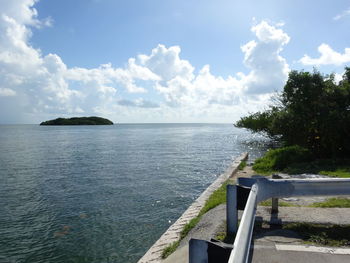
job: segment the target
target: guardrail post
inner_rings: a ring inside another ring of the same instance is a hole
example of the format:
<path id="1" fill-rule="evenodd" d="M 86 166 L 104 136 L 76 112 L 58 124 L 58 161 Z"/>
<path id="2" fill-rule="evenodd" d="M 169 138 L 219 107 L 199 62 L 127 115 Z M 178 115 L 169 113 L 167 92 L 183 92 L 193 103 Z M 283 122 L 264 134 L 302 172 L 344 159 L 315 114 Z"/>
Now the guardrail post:
<path id="1" fill-rule="evenodd" d="M 227 228 L 227 233 L 228 235 L 237 233 L 238 224 L 238 220 L 237 199 L 237 189 L 236 185 L 227 185 L 227 192 L 226 196 L 227 200 L 226 205 Z"/>
<path id="2" fill-rule="evenodd" d="M 275 214 L 278 213 L 278 198 L 272 198 L 272 205 L 271 214 Z M 276 174 L 273 174 L 272 177 L 272 179 L 280 179 L 280 176 Z"/>

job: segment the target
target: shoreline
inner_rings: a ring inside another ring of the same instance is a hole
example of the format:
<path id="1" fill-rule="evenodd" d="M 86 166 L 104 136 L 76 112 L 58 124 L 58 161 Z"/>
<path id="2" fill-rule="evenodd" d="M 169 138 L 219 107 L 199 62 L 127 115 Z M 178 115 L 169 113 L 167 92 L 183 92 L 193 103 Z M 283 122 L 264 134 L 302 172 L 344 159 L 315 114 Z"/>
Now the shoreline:
<path id="1" fill-rule="evenodd" d="M 243 153 L 233 161 L 226 171 L 222 174 L 210 185 L 201 194 L 185 211 L 161 236 L 146 252 L 136 263 L 143 263 L 152 262 L 157 263 L 163 261 L 162 257 L 162 253 L 165 248 L 169 246 L 175 242 L 180 241 L 180 234 L 184 226 L 188 223 L 199 214 L 200 211 L 204 206 L 206 202 L 215 190 L 217 190 L 224 182 L 235 174 L 238 170 L 240 163 L 248 158 L 248 153 Z"/>

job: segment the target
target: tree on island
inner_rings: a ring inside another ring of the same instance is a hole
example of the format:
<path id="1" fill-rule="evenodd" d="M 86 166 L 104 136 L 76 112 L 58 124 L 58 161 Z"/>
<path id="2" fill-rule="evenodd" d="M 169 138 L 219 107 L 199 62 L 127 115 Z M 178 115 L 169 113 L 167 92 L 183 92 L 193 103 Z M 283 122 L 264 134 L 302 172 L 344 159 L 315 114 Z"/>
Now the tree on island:
<path id="1" fill-rule="evenodd" d="M 113 125 L 113 122 L 107 119 L 99 117 L 91 116 L 93 117 L 83 117 L 63 118 L 59 118 L 52 120 L 46 121 L 41 123 L 40 125 Z"/>
<path id="2" fill-rule="evenodd" d="M 286 146 L 297 145 L 304 147 L 311 151 L 316 157 L 350 157 L 350 151 L 350 67 L 346 67 L 341 82 L 335 83 L 334 74 L 326 76 L 315 70 L 313 73 L 301 71 L 294 71 L 290 72 L 288 80 L 282 93 L 278 95 L 276 104 L 268 107 L 270 108 L 263 112 L 258 112 L 241 118 L 234 126 L 246 128 L 254 132 L 259 132 L 282 141 Z"/>

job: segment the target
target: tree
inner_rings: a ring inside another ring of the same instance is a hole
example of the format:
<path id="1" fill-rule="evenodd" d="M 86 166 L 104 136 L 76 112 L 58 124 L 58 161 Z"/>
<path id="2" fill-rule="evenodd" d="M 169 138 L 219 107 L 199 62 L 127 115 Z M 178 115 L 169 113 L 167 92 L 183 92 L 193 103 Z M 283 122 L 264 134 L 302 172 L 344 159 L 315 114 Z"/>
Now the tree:
<path id="1" fill-rule="evenodd" d="M 289 77 L 283 91 L 279 96 L 279 105 L 272 105 L 267 111 L 255 113 L 249 116 L 241 118 L 234 126 L 247 128 L 254 132 L 262 132 L 271 137 L 277 138 L 282 141 L 285 145 L 298 145 L 307 148 L 319 157 L 341 156 L 350 156 L 350 140 L 348 137 L 350 134 L 350 68 L 346 67 L 342 80 L 338 83 L 335 82 L 334 75 L 325 76 L 316 71 L 312 73 L 301 71 L 294 71 L 290 72 Z"/>

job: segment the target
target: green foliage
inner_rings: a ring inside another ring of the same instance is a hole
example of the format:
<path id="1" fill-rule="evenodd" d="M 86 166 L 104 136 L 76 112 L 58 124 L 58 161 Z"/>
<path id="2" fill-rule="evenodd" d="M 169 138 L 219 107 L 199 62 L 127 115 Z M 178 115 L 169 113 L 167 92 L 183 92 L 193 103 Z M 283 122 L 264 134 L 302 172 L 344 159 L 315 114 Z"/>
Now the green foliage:
<path id="1" fill-rule="evenodd" d="M 278 206 L 281 207 L 292 207 L 297 206 L 297 205 L 290 203 L 279 200 L 278 201 Z M 263 201 L 258 204 L 260 206 L 272 206 L 272 200 L 270 199 Z"/>
<path id="2" fill-rule="evenodd" d="M 249 129 L 254 132 L 262 132 L 272 137 L 280 139 L 287 145 L 299 145 L 308 149 L 316 156 L 321 157 L 350 156 L 350 141 L 347 137 L 350 129 L 350 68 L 346 67 L 342 80 L 337 84 L 334 80 L 334 75 L 325 76 L 316 71 L 312 73 L 304 72 L 292 71 L 282 93 L 278 97 L 279 104 L 271 107 L 266 112 L 258 112 L 246 117 L 241 118 L 235 125 Z"/>
<path id="3" fill-rule="evenodd" d="M 236 234 L 232 233 L 233 234 L 227 233 L 226 224 L 225 222 L 225 229 L 222 230 L 216 233 L 215 238 L 215 239 L 223 242 L 227 244 L 233 244 L 235 240 Z"/>
<path id="4" fill-rule="evenodd" d="M 249 116 L 243 117 L 234 125 L 237 127 L 242 127 L 247 128 L 255 132 L 262 132 L 270 136 L 272 136 L 276 135 L 273 130 L 271 126 L 272 124 L 272 120 L 277 110 L 277 108 L 273 108 L 264 112 L 258 112 L 253 114 Z"/>
<path id="5" fill-rule="evenodd" d="M 190 231 L 197 225 L 200 220 L 202 215 L 198 215 L 198 216 L 190 220 L 190 222 L 185 225 L 180 234 L 180 239 L 181 239 L 185 238 Z"/>
<path id="6" fill-rule="evenodd" d="M 170 245 L 168 246 L 163 250 L 161 255 L 162 259 L 165 259 L 166 258 L 175 251 L 178 247 L 180 243 L 180 241 L 175 241 L 177 242 L 174 242 Z"/>
<path id="7" fill-rule="evenodd" d="M 299 174 L 303 173 L 320 174 L 329 176 L 334 177 L 346 178 L 350 178 L 350 159 L 320 159 L 309 162 L 304 162 L 291 164 L 286 168 L 282 171 L 289 174 Z"/>
<path id="8" fill-rule="evenodd" d="M 63 118 L 59 118 L 52 120 L 46 121 L 41 123 L 40 125 L 114 125 L 112 124 L 114 123 L 107 119 L 99 117 L 95 117 L 94 116 L 90 117 L 83 117 Z"/>
<path id="9" fill-rule="evenodd" d="M 181 239 L 185 237 L 190 231 L 190 230 L 194 228 L 200 220 L 202 216 L 203 215 L 210 210 L 221 204 L 225 203 L 226 201 L 226 188 L 229 182 L 229 180 L 228 180 L 219 188 L 215 191 L 213 193 L 206 202 L 204 206 L 199 213 L 197 217 L 193 218 L 188 224 L 186 224 L 180 234 L 181 238 Z"/>
<path id="10" fill-rule="evenodd" d="M 200 214 L 201 215 L 205 214 L 207 212 L 212 209 L 221 204 L 226 203 L 226 192 L 227 192 L 226 188 L 230 181 L 228 179 L 225 183 L 215 191 L 213 193 L 206 202 L 203 208 L 201 209 Z"/>
<path id="11" fill-rule="evenodd" d="M 203 215 L 210 210 L 219 205 L 226 202 L 226 187 L 229 182 L 229 180 L 227 180 L 222 186 L 215 191 L 213 193 L 206 202 L 204 206 L 196 217 L 190 220 L 190 222 L 185 225 L 180 234 L 180 240 L 176 242 L 173 243 L 164 249 L 162 253 L 162 257 L 163 259 L 167 257 L 176 250 L 179 245 L 181 240 L 186 237 L 191 230 L 197 225 Z"/>
<path id="12" fill-rule="evenodd" d="M 290 165 L 294 163 L 298 163 L 308 161 L 310 161 L 312 158 L 310 151 L 300 146 L 295 145 L 293 146 L 289 146 L 281 148 L 269 150 L 264 156 L 256 160 L 252 168 L 257 172 L 264 174 L 282 170 L 286 168 Z"/>
<path id="13" fill-rule="evenodd" d="M 320 171 L 319 174 L 323 175 L 327 175 L 332 177 L 345 178 L 350 178 L 350 168 L 349 166 L 345 168 L 340 168 L 336 169 L 333 171 Z"/>
<path id="14" fill-rule="evenodd" d="M 247 162 L 246 161 L 242 161 L 239 165 L 238 168 L 239 170 L 243 170 L 247 165 Z"/>
<path id="15" fill-rule="evenodd" d="M 350 246 L 350 239 L 349 241 L 350 234 L 350 225 L 323 225 L 319 224 L 297 223 L 291 223 L 289 224 L 283 225 L 283 229 L 287 229 L 296 232 L 301 235 L 306 243 L 329 246 L 337 246 L 335 247 L 344 246 Z"/>
<path id="16" fill-rule="evenodd" d="M 329 208 L 337 208 L 335 207 L 342 208 L 350 208 L 350 199 L 344 198 L 330 198 L 323 202 L 312 203 L 314 204 L 310 205 L 312 207 Z"/>
<path id="17" fill-rule="evenodd" d="M 204 206 L 196 217 L 190 220 L 190 222 L 185 225 L 180 234 L 180 240 L 172 244 L 164 249 L 162 253 L 162 257 L 163 259 L 170 255 L 170 254 L 174 252 L 180 243 L 181 240 L 186 237 L 191 230 L 196 226 L 201 219 L 201 218 L 205 213 L 219 205 L 225 203 L 226 201 L 227 185 L 233 181 L 229 179 L 221 185 L 218 189 L 213 192 L 206 202 Z M 239 166 L 239 167 L 243 166 L 242 170 L 246 165 L 246 161 L 242 161 Z"/>

